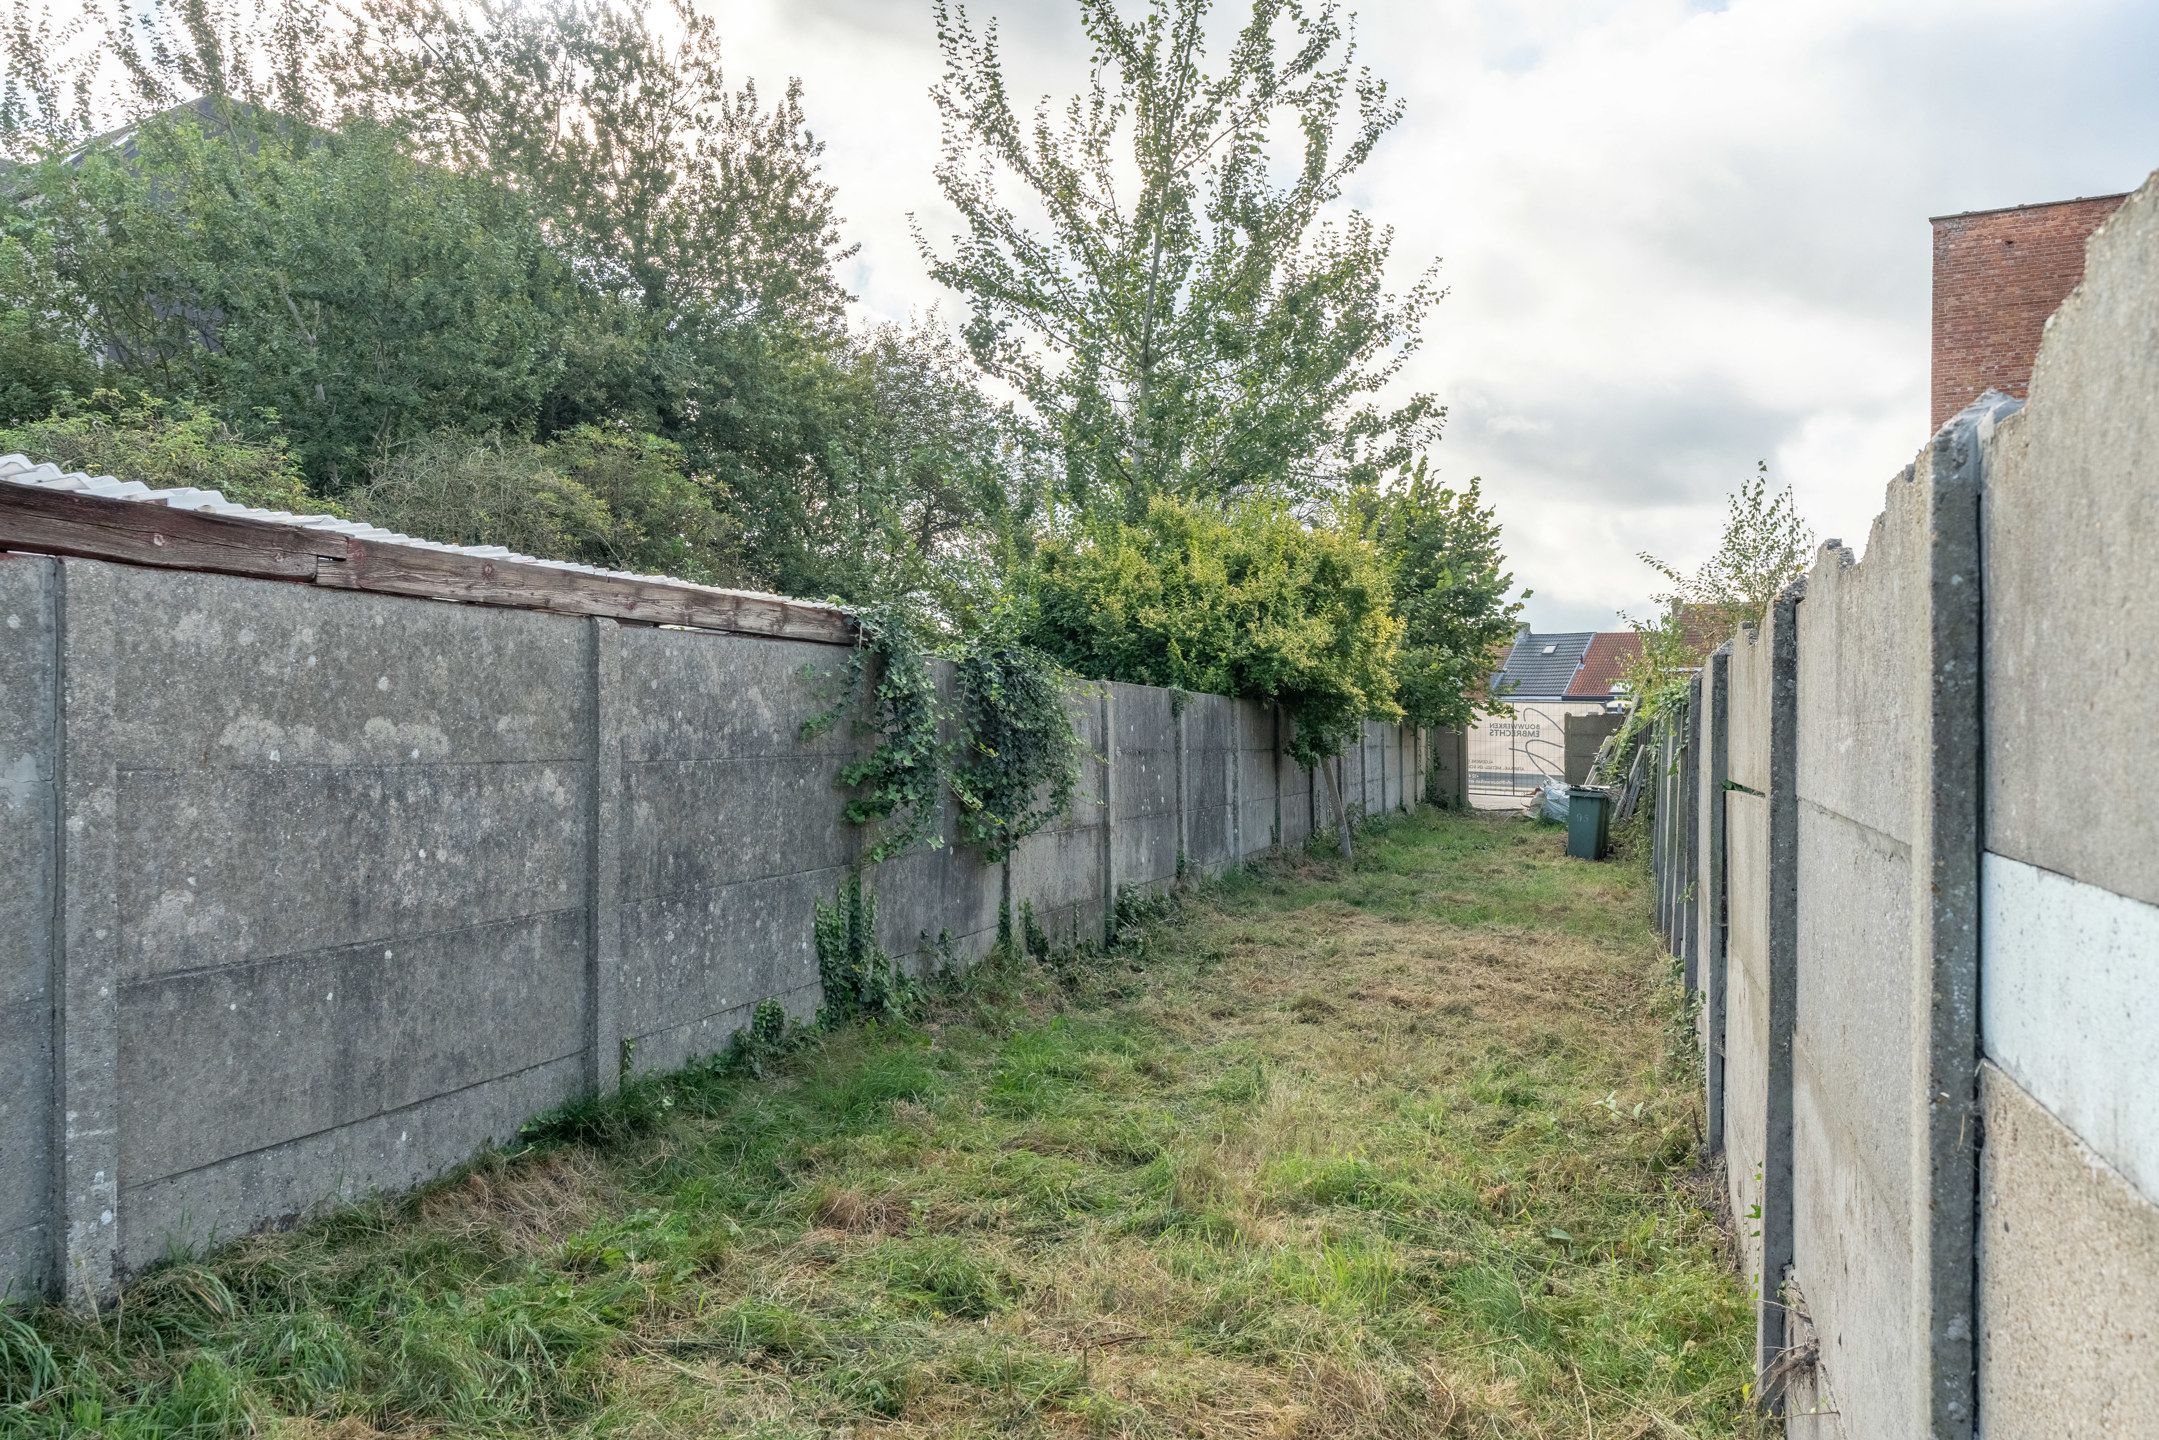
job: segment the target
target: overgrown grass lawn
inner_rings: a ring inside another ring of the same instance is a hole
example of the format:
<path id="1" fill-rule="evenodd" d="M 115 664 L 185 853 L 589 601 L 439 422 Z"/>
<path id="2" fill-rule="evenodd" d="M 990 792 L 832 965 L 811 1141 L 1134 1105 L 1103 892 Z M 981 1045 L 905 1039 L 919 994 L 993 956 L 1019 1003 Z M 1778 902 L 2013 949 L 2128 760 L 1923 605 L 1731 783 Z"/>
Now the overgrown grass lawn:
<path id="1" fill-rule="evenodd" d="M 50 1313 L 0 1321 L 0 1432 L 136 1435 L 513 1436 L 1729 1436 L 1755 1433 L 1745 1414 L 1749 1315 L 1694 1173 L 1698 1110 L 1674 993 L 1633 868 L 1566 861 L 1557 828 L 1432 813 L 1370 831 L 1352 873 L 1329 858 L 1291 858 L 1199 890 L 1109 955 L 994 962 L 935 994 L 919 1022 L 823 1032 L 749 1074 L 716 1068 L 642 1088 L 594 1138 L 490 1158 L 417 1197 L 371 1204 L 154 1273 L 97 1322 Z"/>

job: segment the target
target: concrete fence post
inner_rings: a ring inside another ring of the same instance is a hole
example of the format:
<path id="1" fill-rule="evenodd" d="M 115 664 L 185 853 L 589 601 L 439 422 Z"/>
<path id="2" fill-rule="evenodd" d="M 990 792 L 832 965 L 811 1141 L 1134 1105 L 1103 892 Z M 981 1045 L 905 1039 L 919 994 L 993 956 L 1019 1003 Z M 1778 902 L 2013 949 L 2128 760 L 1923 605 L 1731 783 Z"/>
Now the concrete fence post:
<path id="1" fill-rule="evenodd" d="M 1274 849 L 1282 847 L 1282 706 L 1267 706 L 1267 716 L 1274 729 L 1274 742 L 1270 748 L 1274 757 Z"/>
<path id="2" fill-rule="evenodd" d="M 1670 820 L 1669 953 L 1682 962 L 1683 976 L 1685 972 L 1686 938 L 1685 901 L 1688 884 L 1689 848 L 1687 844 L 1688 789 L 1686 781 L 1688 716 L 1684 704 L 1673 721 L 1670 769 L 1671 816 Z"/>
<path id="3" fill-rule="evenodd" d="M 1975 404 L 1935 446 L 1933 483 L 1928 489 L 1927 629 L 1920 692 L 1927 707 L 1914 827 L 1913 955 L 1922 1082 L 1917 1097 L 1914 1191 L 1920 1208 L 1914 1316 L 1920 1352 L 1931 1364 L 1923 1433 L 1941 1440 L 1974 1434 L 1977 1403 L 1977 1212 L 1979 1201 L 1979 935 L 1984 737 L 1982 655 L 1981 499 L 1985 453 L 1981 437 L 2010 405 L 1973 415 Z"/>
<path id="4" fill-rule="evenodd" d="M 1101 682 L 1098 691 L 1098 723 L 1100 728 L 1102 767 L 1099 798 L 1101 809 L 1100 844 L 1101 891 L 1104 908 L 1103 931 L 1105 944 L 1113 942 L 1116 934 L 1117 891 L 1114 836 L 1116 827 L 1115 788 L 1116 757 L 1115 706 L 1113 687 L 1109 682 Z"/>
<path id="5" fill-rule="evenodd" d="M 1762 1192 L 1762 1291 L 1758 1321 L 1757 1374 L 1766 1373 L 1786 1348 L 1787 1317 L 1782 1293 L 1792 1265 L 1794 1230 L 1793 1038 L 1796 1012 L 1798 816 L 1797 753 L 1798 695 L 1797 614 L 1805 592 L 1804 579 L 1793 582 L 1772 604 L 1769 750 L 1770 790 L 1768 798 L 1767 1097 Z"/>
<path id="6" fill-rule="evenodd" d="M 1678 915 L 1684 865 L 1682 846 L 1682 814 L 1684 799 L 1680 776 L 1683 749 L 1680 717 L 1668 717 L 1665 738 L 1664 827 L 1666 839 L 1665 854 L 1665 931 L 1668 953 L 1676 957 L 1681 953 L 1682 938 Z"/>
<path id="7" fill-rule="evenodd" d="M 1684 858 L 1679 895 L 1680 948 L 1685 992 L 1692 997 L 1701 993 L 1699 915 L 1702 858 L 1699 841 L 1699 809 L 1703 802 L 1700 783 L 1702 673 L 1698 672 L 1690 679 L 1685 713 L 1680 780 L 1684 800 L 1680 815 L 1680 851 Z"/>
<path id="8" fill-rule="evenodd" d="M 623 1066 L 620 1008 L 621 958 L 621 922 L 620 903 L 623 769 L 620 625 L 610 618 L 588 618 L 588 742 L 591 761 L 587 813 L 590 849 L 587 892 L 588 1085 L 595 1095 L 611 1095 L 619 1088 Z"/>
<path id="9" fill-rule="evenodd" d="M 1675 752 L 1671 722 L 1668 718 L 1660 724 L 1658 759 L 1658 802 L 1657 825 L 1660 839 L 1659 898 L 1659 930 L 1669 952 L 1671 935 L 1672 883 L 1676 868 L 1676 858 L 1673 853 L 1674 829 L 1671 816 L 1677 805 L 1672 783 L 1672 771 Z"/>
<path id="10" fill-rule="evenodd" d="M 54 1159 L 58 1283 L 71 1304 L 90 1309 L 115 1289 L 120 1268 L 119 1003 L 120 936 L 116 845 L 117 777 L 112 740 L 117 665 L 115 600 L 110 571 L 102 565 L 63 559 L 57 579 L 56 629 L 59 672 L 56 753 L 60 815 L 56 838 L 59 923 L 55 928 Z"/>
<path id="11" fill-rule="evenodd" d="M 1225 786 L 1228 822 L 1228 842 L 1230 863 L 1233 867 L 1243 864 L 1244 852 L 1242 834 L 1241 773 L 1244 761 L 1244 701 L 1232 698 L 1228 703 L 1229 715 L 1229 732 L 1225 771 Z"/>
<path id="12" fill-rule="evenodd" d="M 1187 716 L 1190 704 L 1189 697 L 1179 698 L 1182 692 L 1174 692 L 1172 696 L 1172 720 L 1174 735 L 1175 794 L 1176 814 L 1176 856 L 1177 878 L 1182 881 L 1190 854 L 1189 837 L 1188 757 Z"/>
<path id="13" fill-rule="evenodd" d="M 1702 800 L 1699 811 L 1702 837 L 1700 950 L 1701 1022 L 1707 1116 L 1704 1152 L 1712 1158 L 1722 1155 L 1724 1147 L 1727 901 L 1725 792 L 1729 781 L 1729 674 L 1731 647 L 1728 641 L 1706 659 L 1703 692 Z"/>
<path id="14" fill-rule="evenodd" d="M 1668 722 L 1660 720 L 1646 742 L 1651 748 L 1651 763 L 1653 771 L 1648 788 L 1653 801 L 1652 832 L 1652 868 L 1655 891 L 1656 927 L 1660 937 L 1669 935 L 1669 800 L 1668 783 L 1670 742 Z"/>
<path id="15" fill-rule="evenodd" d="M 1387 807 L 1388 760 L 1384 730 L 1382 730 L 1373 747 L 1379 758 L 1377 804 L 1373 807 L 1375 812 L 1383 812 Z"/>

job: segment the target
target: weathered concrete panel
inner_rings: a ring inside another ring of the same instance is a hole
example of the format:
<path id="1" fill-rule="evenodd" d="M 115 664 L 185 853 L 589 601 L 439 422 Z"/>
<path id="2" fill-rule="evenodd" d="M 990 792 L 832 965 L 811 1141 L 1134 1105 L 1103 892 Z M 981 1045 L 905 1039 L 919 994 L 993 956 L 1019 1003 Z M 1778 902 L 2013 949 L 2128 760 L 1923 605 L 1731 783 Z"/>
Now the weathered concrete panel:
<path id="1" fill-rule="evenodd" d="M 1231 863 L 1229 851 L 1231 813 L 1227 805 L 1195 806 L 1187 815 L 1187 842 L 1189 863 L 1197 874 L 1212 876 L 1223 873 Z M 1226 776 L 1227 766 L 1217 765 L 1213 778 L 1219 783 Z"/>
<path id="2" fill-rule="evenodd" d="M 1724 1114 L 1723 1125 L 1730 1200 L 1747 1279 L 1759 1295 L 1762 1275 L 1761 1224 L 1770 1081 L 1768 804 L 1765 797 L 1734 789 L 1726 793 L 1729 867 L 1728 992 L 1725 1011 Z"/>
<path id="3" fill-rule="evenodd" d="M 1111 685 L 1115 728 L 1115 820 L 1174 813 L 1177 803 L 1176 750 L 1176 718 L 1172 712 L 1172 697 L 1167 690 L 1122 684 Z"/>
<path id="4" fill-rule="evenodd" d="M 1824 1409 L 1830 1392 L 1841 1415 L 1864 1430 L 1902 1430 L 1919 1421 L 1927 1361 L 1911 1306 L 1921 1257 L 1913 1232 L 1924 1210 L 1914 1192 L 1914 1053 L 1923 1043 L 1915 990 L 1911 834 L 1920 764 L 1913 743 L 1925 724 L 1922 659 L 1926 629 L 1924 536 L 1912 534 L 1911 471 L 1891 486 L 1892 521 L 1877 521 L 1863 568 L 1833 542 L 1814 565 L 1799 617 L 1798 993 L 1793 1066 L 1794 1275 L 1818 1349 L 1823 1381 L 1794 1397 L 1793 1413 Z"/>
<path id="5" fill-rule="evenodd" d="M 343 592 L 222 576 L 103 566 L 117 613 L 128 618 L 114 633 L 117 673 L 130 678 L 116 693 L 111 756 L 119 767 L 182 767 L 213 771 L 262 766 L 385 766 L 421 762 L 468 764 L 578 758 L 586 747 L 583 687 L 587 648 L 582 623 L 570 617 Z"/>
<path id="6" fill-rule="evenodd" d="M 845 719 L 811 741 L 801 739 L 803 721 L 828 709 L 839 697 L 835 686 L 845 667 L 846 651 L 818 644 L 627 627 L 621 633 L 625 762 L 677 762 L 690 759 L 746 760 L 764 758 L 798 760 L 812 755 L 849 756 L 859 741 Z"/>
<path id="7" fill-rule="evenodd" d="M 2159 444 L 2159 184 L 2146 183 L 2089 240 L 2084 281 L 2052 317 L 2036 361 L 2024 411 L 2003 422 L 1990 450 L 1985 513 L 1986 849 L 2146 902 L 2159 904 L 2159 806 L 2138 802 L 2159 746 L 2159 706 L 2152 703 L 2153 636 L 2159 633 L 2159 587 L 2152 584 L 2153 536 L 2159 536 L 2159 488 L 2151 480 Z"/>
<path id="8" fill-rule="evenodd" d="M 57 565 L 41 557 L 0 555 L 0 874 L 8 878 L 0 887 L 0 1296 L 36 1292 L 51 1280 L 53 1239 L 47 1225 L 54 1181 L 51 1150 L 53 1048 L 52 935 L 54 892 Z"/>
<path id="9" fill-rule="evenodd" d="M 1273 845 L 1277 808 L 1276 713 L 1273 708 L 1246 700 L 1235 703 L 1238 718 L 1237 835 L 1241 859 L 1265 853 Z"/>
<path id="10" fill-rule="evenodd" d="M 2159 1366 L 2153 1363 L 2153 1340 L 2159 1336 L 2159 1210 L 2003 1071 L 1985 1063 L 1981 1083 L 1985 1136 L 1980 1190 L 1978 1415 L 1981 1434 L 2006 1440 L 2078 1440 L 2159 1436 Z"/>
<path id="11" fill-rule="evenodd" d="M 1191 864 L 1202 874 L 1219 874 L 1231 863 L 1231 766 L 1233 762 L 1234 711 L 1232 702 L 1223 697 L 1196 695 L 1187 698 L 1183 718 L 1186 740 L 1186 843 Z"/>
<path id="12" fill-rule="evenodd" d="M 585 768 L 574 762 L 328 767 L 278 764 L 238 770 L 158 769 L 120 770 L 118 846 L 123 978 L 130 980 L 394 937 L 454 930 L 582 905 L 588 840 Z"/>
<path id="13" fill-rule="evenodd" d="M 1730 691 L 1733 716 L 1728 741 L 1728 768 L 1730 783 L 1758 794 L 1767 794 L 1770 786 L 1769 685 L 1769 648 L 1760 625 L 1743 626 L 1732 641 Z"/>
<path id="14" fill-rule="evenodd" d="M 1714 1159 L 1724 1151 L 1724 1016 L 1729 982 L 1725 979 L 1727 906 L 1726 783 L 1728 779 L 1729 671 L 1730 646 L 1726 643 L 1706 657 L 1701 695 L 1701 736 L 1698 817 L 1700 866 L 1697 901 L 1700 911 L 1697 923 L 1700 937 L 1698 1030 L 1705 1081 L 1705 1153 Z"/>
<path id="15" fill-rule="evenodd" d="M 1916 1190 L 1914 1056 L 1921 1043 L 1911 962 L 1911 861 L 1906 846 L 1801 802 L 1798 883 L 1809 900 L 1799 907 L 1798 1019 L 1793 1040 L 1793 1268 L 1815 1328 L 1823 1365 L 1843 1413 L 1861 1426 L 1918 1413 L 1924 1376 L 1923 1332 L 1912 1317 L 1920 1249 L 1915 1231 L 1929 1208 Z"/>
<path id="16" fill-rule="evenodd" d="M 860 835 L 842 816 L 844 798 L 836 789 L 837 756 L 805 756 L 755 759 L 687 759 L 675 762 L 651 761 L 624 764 L 620 780 L 624 804 L 623 899 L 639 899 L 721 886 L 772 874 L 845 865 L 854 858 Z"/>
<path id="17" fill-rule="evenodd" d="M 998 867 L 984 868 L 973 850 L 961 845 L 949 800 L 943 807 L 941 831 L 945 842 L 936 849 L 918 848 L 865 871 L 865 885 L 878 899 L 878 940 L 888 953 L 905 960 L 920 975 L 947 963 L 965 966 L 985 953 L 996 937 L 1002 880 Z"/>
<path id="18" fill-rule="evenodd" d="M 129 986 L 123 991 L 121 1165 L 137 1185 L 340 1126 L 583 1052 L 586 997 L 583 912 L 566 911 L 463 930 L 161 977 Z"/>
<path id="19" fill-rule="evenodd" d="M 298 1217 L 327 1204 L 410 1187 L 457 1166 L 488 1145 L 509 1143 L 527 1119 L 576 1097 L 585 1083 L 582 1057 L 570 1057 L 320 1133 L 170 1177 L 126 1185 L 121 1200 L 123 1263 L 130 1271 L 277 1222 Z"/>
<path id="20" fill-rule="evenodd" d="M 848 718 L 807 742 L 801 725 L 839 700 L 845 652 L 815 645 L 626 628 L 619 638 L 622 821 L 618 1021 L 636 1071 L 671 1068 L 722 1049 L 762 998 L 815 987 L 814 906 L 834 898 L 863 841 L 841 814 L 846 798 L 835 788 L 838 769 L 858 742 Z M 914 917 L 907 877 L 895 876 L 890 897 L 881 874 L 870 876 L 886 940 Z"/>
<path id="21" fill-rule="evenodd" d="M 2070 1128 L 2097 1155 L 2159 1204 L 2159 1003 L 2159 908 L 1991 853 L 1982 859 L 1982 1031 L 1986 1056 Z"/>
<path id="22" fill-rule="evenodd" d="M 925 916 L 896 943 L 912 948 L 917 969 L 923 973 L 951 963 L 963 968 L 986 956 L 998 939 L 1001 909 L 1004 899 L 1004 866 L 984 866 L 973 849 L 954 843 L 939 852 L 941 886 L 937 894 L 938 913 Z"/>
<path id="23" fill-rule="evenodd" d="M 1171 694 L 1166 690 L 1120 684 L 1111 686 L 1115 751 L 1112 755 L 1115 837 L 1115 884 L 1119 887 L 1155 888 L 1175 880 L 1180 839 L 1177 720 Z"/>
<path id="24" fill-rule="evenodd" d="M 1101 939 L 1104 921 L 1103 886 L 1100 869 L 1102 852 L 1099 825 L 1048 828 L 1022 842 L 1012 858 L 1012 890 L 1016 924 L 1021 906 L 1031 905 L 1038 925 L 1058 944 Z"/>
<path id="25" fill-rule="evenodd" d="M 847 872 L 839 868 L 777 875 L 718 888 L 624 903 L 620 995 L 623 1034 L 637 1039 L 707 1017 L 731 1013 L 762 998 L 816 983 L 817 970 L 813 936 L 815 904 L 836 897 Z M 658 1064 L 641 1051 L 635 1058 L 639 1070 Z"/>
<path id="26" fill-rule="evenodd" d="M 1011 862 L 1011 891 L 1015 925 L 1020 923 L 1022 906 L 1031 906 L 1037 924 L 1057 944 L 1099 940 L 1104 932 L 1107 882 L 1103 872 L 1103 762 L 1105 755 L 1100 704 L 1092 685 L 1067 695 L 1067 712 L 1081 747 L 1080 772 L 1067 813 L 1018 845 Z"/>

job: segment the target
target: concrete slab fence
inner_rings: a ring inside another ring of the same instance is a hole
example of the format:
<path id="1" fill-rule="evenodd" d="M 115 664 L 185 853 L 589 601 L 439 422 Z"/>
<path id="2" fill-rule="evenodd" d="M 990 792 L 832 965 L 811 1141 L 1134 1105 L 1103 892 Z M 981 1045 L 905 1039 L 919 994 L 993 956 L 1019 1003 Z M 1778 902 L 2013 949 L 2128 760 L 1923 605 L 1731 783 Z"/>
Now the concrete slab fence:
<path id="1" fill-rule="evenodd" d="M 1757 1288 L 1760 1385 L 1796 1439 L 2159 1437 L 2159 807 L 2149 791 L 2159 747 L 2159 598 L 2151 563 L 2159 524 L 2159 179 L 2132 197 L 2090 242 L 2086 280 L 2051 320 L 2026 404 L 1989 394 L 1951 421 L 1892 484 L 1861 555 L 1832 540 L 1765 616 L 1710 655 L 1685 710 L 1662 727 L 1654 846 L 1659 920 L 1698 995 L 1711 1153 L 1722 1166 L 1748 1278 Z"/>
<path id="2" fill-rule="evenodd" d="M 807 1018 L 821 1000 L 811 921 L 862 853 L 834 779 L 852 750 L 847 728 L 806 744 L 797 734 L 846 652 L 839 646 L 36 554 L 0 553 L 0 951 L 0 1294 L 98 1296 L 165 1255 L 444 1172 L 556 1104 L 719 1051 L 768 998 Z M 1157 889 L 1305 839 L 1328 822 L 1309 773 L 1288 758 L 1284 717 L 1260 704 L 1114 684 L 1082 687 L 1067 700 L 1087 753 L 1074 806 L 999 868 L 980 865 L 944 819 L 946 844 L 871 869 L 883 945 L 918 968 L 977 959 L 996 942 L 1005 896 L 1060 942 L 1102 937 L 1120 889 Z M 1426 792 L 1427 738 L 1374 723 L 1350 756 L 1351 797 L 1367 814 L 1412 806 Z"/>

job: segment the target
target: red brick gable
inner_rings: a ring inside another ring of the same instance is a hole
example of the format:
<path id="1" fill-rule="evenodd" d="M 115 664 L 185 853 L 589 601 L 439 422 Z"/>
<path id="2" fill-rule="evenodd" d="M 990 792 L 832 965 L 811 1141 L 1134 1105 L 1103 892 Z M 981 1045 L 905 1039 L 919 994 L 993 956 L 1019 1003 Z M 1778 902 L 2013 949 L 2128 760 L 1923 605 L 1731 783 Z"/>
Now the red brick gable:
<path id="1" fill-rule="evenodd" d="M 2126 197 L 2113 195 L 1933 218 L 1931 430 L 1939 427 L 1988 388 L 2023 397 L 2046 321 L 2083 276 L 2086 240 Z"/>

